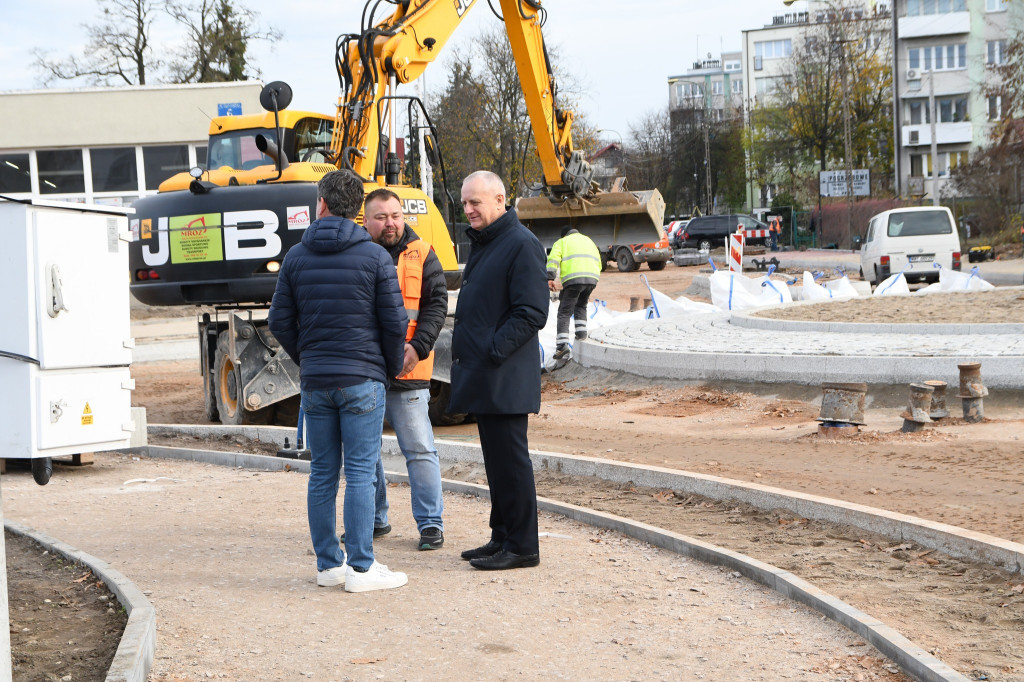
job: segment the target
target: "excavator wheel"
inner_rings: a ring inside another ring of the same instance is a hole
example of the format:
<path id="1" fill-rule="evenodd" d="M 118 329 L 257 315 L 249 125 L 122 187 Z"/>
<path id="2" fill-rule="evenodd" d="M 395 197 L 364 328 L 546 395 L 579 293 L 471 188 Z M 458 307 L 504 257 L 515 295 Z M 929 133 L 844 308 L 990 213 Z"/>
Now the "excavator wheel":
<path id="1" fill-rule="evenodd" d="M 274 406 L 252 411 L 245 409 L 239 399 L 242 388 L 240 384 L 238 370 L 229 357 L 218 350 L 216 357 L 216 403 L 221 423 L 227 425 L 234 425 L 267 424 L 273 421 Z"/>
<path id="2" fill-rule="evenodd" d="M 660 271 L 666 268 L 667 261 L 647 261 L 648 267 L 651 271 Z"/>

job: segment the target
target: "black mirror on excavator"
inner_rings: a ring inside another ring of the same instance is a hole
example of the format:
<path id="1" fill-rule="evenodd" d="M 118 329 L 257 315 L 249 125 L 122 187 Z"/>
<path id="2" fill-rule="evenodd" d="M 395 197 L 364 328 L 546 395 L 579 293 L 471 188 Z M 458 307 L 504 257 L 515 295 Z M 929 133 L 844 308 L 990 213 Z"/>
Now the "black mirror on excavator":
<path id="1" fill-rule="evenodd" d="M 260 103 L 263 108 L 269 112 L 279 111 L 288 107 L 292 100 L 293 95 L 292 90 L 288 84 L 282 81 L 275 81 L 265 85 L 260 94 Z"/>

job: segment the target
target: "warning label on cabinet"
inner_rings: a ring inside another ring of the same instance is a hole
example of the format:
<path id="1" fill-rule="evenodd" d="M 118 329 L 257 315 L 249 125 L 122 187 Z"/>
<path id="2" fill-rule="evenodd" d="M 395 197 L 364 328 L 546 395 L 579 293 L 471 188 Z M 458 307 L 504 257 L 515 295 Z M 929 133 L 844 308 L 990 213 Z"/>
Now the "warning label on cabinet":
<path id="1" fill-rule="evenodd" d="M 93 425 L 93 415 L 92 411 L 88 402 L 86 402 L 81 418 L 81 425 Z"/>
<path id="2" fill-rule="evenodd" d="M 221 232 L 221 215 L 217 213 L 185 216 L 174 216 L 169 219 L 171 263 L 181 263 L 219 261 L 223 260 L 223 248 Z"/>

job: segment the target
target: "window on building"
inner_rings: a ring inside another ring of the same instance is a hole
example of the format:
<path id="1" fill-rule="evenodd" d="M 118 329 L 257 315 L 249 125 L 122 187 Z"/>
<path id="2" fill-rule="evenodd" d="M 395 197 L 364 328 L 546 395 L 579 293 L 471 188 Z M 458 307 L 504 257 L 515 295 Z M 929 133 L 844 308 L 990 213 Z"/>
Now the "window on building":
<path id="1" fill-rule="evenodd" d="M 207 160 L 207 145 L 196 145 L 195 149 L 196 157 L 196 165 L 202 168 L 206 168 Z"/>
<path id="2" fill-rule="evenodd" d="M 728 72 L 741 71 L 741 61 L 736 60 L 725 62 L 724 71 Z"/>
<path id="3" fill-rule="evenodd" d="M 999 95 L 994 95 L 987 98 L 988 121 L 995 121 L 1002 120 L 1007 117 L 1008 113 L 1004 107 L 1004 103 L 1003 98 Z"/>
<path id="4" fill-rule="evenodd" d="M 792 39 L 783 39 L 785 40 L 765 41 L 755 42 L 755 57 L 760 57 L 764 59 L 773 59 L 787 57 L 791 55 L 792 47 Z"/>
<path id="5" fill-rule="evenodd" d="M 908 48 L 908 68 L 929 71 L 958 70 L 967 68 L 966 49 L 966 43 L 957 43 L 955 44 Z"/>
<path id="6" fill-rule="evenodd" d="M 85 191 L 83 158 L 81 149 L 63 149 L 59 150 L 41 150 L 36 152 L 36 156 L 39 185 L 40 194 L 56 194 L 81 193 Z"/>
<path id="7" fill-rule="evenodd" d="M 94 192 L 115 192 L 138 191 L 138 178 L 136 158 L 136 151 L 134 147 L 119 147 L 117 148 L 99 148 L 90 150 L 91 174 Z"/>
<path id="8" fill-rule="evenodd" d="M 1009 0 L 986 0 L 986 11 L 992 12 L 999 11 L 1004 11 L 1007 9 Z"/>
<path id="9" fill-rule="evenodd" d="M 723 95 L 723 89 L 724 85 L 722 81 L 713 81 L 712 84 L 712 95 Z"/>
<path id="10" fill-rule="evenodd" d="M 948 171 L 951 172 L 955 170 L 958 166 L 968 164 L 968 151 L 961 151 L 959 152 L 950 152 L 948 155 Z"/>
<path id="11" fill-rule="evenodd" d="M 941 14 L 966 11 L 966 0 L 907 0 L 906 11 L 906 16 L 915 16 Z M 993 2 L 993 0 L 987 0 L 987 2 Z"/>
<path id="12" fill-rule="evenodd" d="M 767 96 L 772 94 L 777 90 L 782 79 L 778 77 L 765 77 L 761 78 L 756 78 L 755 80 L 756 96 Z"/>
<path id="13" fill-rule="evenodd" d="M 731 81 L 731 89 L 732 93 L 737 94 L 743 94 L 743 81 L 736 79 Z"/>
<path id="14" fill-rule="evenodd" d="M 0 193 L 31 193 L 31 179 L 29 155 L 25 153 L 15 153 L 11 154 L 0 154 Z"/>
<path id="15" fill-rule="evenodd" d="M 701 86 L 695 83 L 687 82 L 677 83 L 677 99 L 680 100 L 703 97 L 703 90 Z"/>
<path id="16" fill-rule="evenodd" d="M 937 122 L 943 123 L 958 122 L 962 122 L 967 120 L 967 95 L 958 95 L 956 96 L 944 97 L 936 98 Z"/>
<path id="17" fill-rule="evenodd" d="M 932 177 L 932 159 L 930 154 L 913 154 L 910 156 L 911 166 L 911 177 L 924 177 L 928 178 Z"/>
<path id="18" fill-rule="evenodd" d="M 927 100 L 919 99 L 915 100 L 908 100 L 904 102 L 905 112 L 905 119 L 912 125 L 926 124 L 930 123 L 929 110 Z"/>
<path id="19" fill-rule="evenodd" d="M 188 171 L 188 150 L 187 145 L 169 145 L 167 146 L 143 147 L 143 154 L 146 189 L 153 190 L 158 189 L 160 183 L 177 173 Z"/>
<path id="20" fill-rule="evenodd" d="M 1006 40 L 987 41 L 987 55 L 986 64 L 991 65 L 1000 65 L 1005 63 L 1006 55 Z"/>

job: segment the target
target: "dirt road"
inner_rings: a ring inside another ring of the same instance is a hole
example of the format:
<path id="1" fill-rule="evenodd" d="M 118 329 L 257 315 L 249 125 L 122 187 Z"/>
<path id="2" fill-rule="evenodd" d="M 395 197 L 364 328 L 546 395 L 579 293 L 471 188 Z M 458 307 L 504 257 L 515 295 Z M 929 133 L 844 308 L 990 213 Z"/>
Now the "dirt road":
<path id="1" fill-rule="evenodd" d="M 851 440 L 829 441 L 816 437 L 815 390 L 782 386 L 744 391 L 705 386 L 653 385 L 633 377 L 583 371 L 573 365 L 546 378 L 541 413 L 530 418 L 530 441 L 533 448 L 655 465 L 705 473 L 831 497 L 928 518 L 1024 543 L 1024 468 L 1019 465 L 1024 414 L 1018 394 L 995 394 L 986 401 L 986 423 L 971 426 L 955 418 L 922 434 L 900 434 L 903 387 L 871 390 L 863 433 Z M 738 550 L 790 570 L 886 622 L 973 679 L 1024 680 L 1024 600 L 1021 576 L 955 561 L 918 547 L 908 547 L 852 529 L 824 526 L 780 512 L 772 514 L 695 499 L 678 499 L 669 491 L 651 491 L 541 475 L 537 484 L 541 494 L 645 521 Z M 150 423 L 203 423 L 201 380 L 193 363 L 137 364 L 135 403 L 146 406 Z M 627 309 L 630 297 L 646 295 L 637 274 L 606 273 L 596 294 L 616 309 Z M 673 268 L 647 274 L 653 286 L 672 297 L 684 293 L 698 268 Z M 438 438 L 475 440 L 474 425 L 436 429 Z M 452 477 L 483 478 L 479 471 L 446 471 Z"/>

